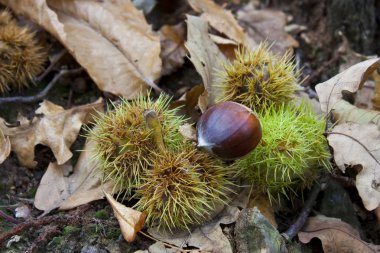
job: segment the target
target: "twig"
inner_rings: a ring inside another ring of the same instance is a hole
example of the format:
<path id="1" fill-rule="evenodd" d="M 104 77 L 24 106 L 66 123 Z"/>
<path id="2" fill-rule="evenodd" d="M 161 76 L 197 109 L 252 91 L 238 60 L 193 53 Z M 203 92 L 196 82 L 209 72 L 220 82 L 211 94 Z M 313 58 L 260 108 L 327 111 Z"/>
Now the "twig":
<path id="1" fill-rule="evenodd" d="M 67 51 L 68 50 L 64 49 L 60 52 L 59 52 L 42 74 L 39 76 L 34 80 L 32 81 L 35 83 L 41 82 L 50 72 L 53 68 L 63 57 L 67 52 Z"/>
<path id="2" fill-rule="evenodd" d="M 320 192 L 320 191 L 324 190 L 327 186 L 327 177 L 323 177 L 318 181 L 314 184 L 309 196 L 300 214 L 297 219 L 289 228 L 286 232 L 282 233 L 282 235 L 287 241 L 291 241 L 294 238 L 305 223 L 311 211 L 311 210 L 315 203 L 316 199 Z"/>
<path id="3" fill-rule="evenodd" d="M 50 82 L 41 92 L 35 95 L 31 96 L 20 96 L 10 97 L 0 98 L 0 104 L 9 103 L 30 103 L 38 101 L 43 99 L 51 89 L 52 89 L 59 79 L 63 77 L 63 76 L 77 74 L 83 71 L 82 67 L 77 69 L 67 70 L 61 70 Z"/>
<path id="4" fill-rule="evenodd" d="M 19 224 L 20 222 L 16 219 L 8 215 L 1 210 L 0 211 L 0 217 L 14 224 Z"/>

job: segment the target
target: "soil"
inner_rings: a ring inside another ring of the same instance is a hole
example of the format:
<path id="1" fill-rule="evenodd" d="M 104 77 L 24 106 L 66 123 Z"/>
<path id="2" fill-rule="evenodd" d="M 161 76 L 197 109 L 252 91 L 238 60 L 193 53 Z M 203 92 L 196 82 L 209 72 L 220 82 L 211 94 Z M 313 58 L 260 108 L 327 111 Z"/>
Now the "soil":
<path id="1" fill-rule="evenodd" d="M 294 51 L 303 67 L 301 79 L 311 76 L 303 85 L 311 87 L 337 74 L 342 58 L 336 56 L 342 38 L 337 31 L 342 31 L 355 51 L 367 55 L 378 55 L 380 51 L 380 2 L 373 0 L 305 0 L 293 1 L 263 0 L 257 5 L 261 8 L 269 8 L 281 10 L 291 17 L 291 23 L 306 26 L 308 31 L 294 35 L 300 46 Z M 99 200 L 66 212 L 55 211 L 40 219 L 39 223 L 34 223 L 21 231 L 19 241 L 3 243 L 0 252 L 133 252 L 139 249 L 146 249 L 154 241 L 139 235 L 133 244 L 125 242 L 121 236 L 119 227 L 110 207 L 105 200 Z M 31 211 L 32 217 L 36 217 L 42 213 L 33 207 L 33 198 L 40 181 L 49 163 L 54 161 L 54 156 L 48 147 L 39 144 L 35 149 L 37 167 L 32 170 L 22 167 L 13 153 L 0 167 L 0 211 L 13 218 L 15 207 L 26 205 Z M 380 244 L 380 227 L 375 215 L 365 210 L 355 187 L 339 179 L 342 175 L 338 174 L 331 185 L 333 190 L 329 189 L 319 196 L 317 203 L 312 212 L 344 219 L 360 231 L 363 239 L 374 244 Z M 48 94 L 47 99 L 66 108 L 95 101 L 97 97 L 114 98 L 109 94 L 100 92 L 85 73 L 62 81 Z M 190 62 L 186 60 L 184 65 L 173 74 L 161 78 L 159 85 L 164 90 L 178 99 L 185 91 L 200 83 L 201 79 Z M 184 13 L 192 12 L 190 7 L 183 0 L 171 1 L 161 1 L 146 18 L 156 30 L 164 24 L 175 24 L 184 19 Z M 285 203 L 276 214 L 279 232 L 283 232 L 293 223 L 302 208 L 302 201 Z M 1 105 L 0 116 L 9 122 L 15 122 L 18 113 L 32 117 L 39 103 Z M 218 0 L 217 3 L 236 13 L 247 1 L 234 1 Z M 18 225 L 3 216 L 0 220 L 0 236 Z M 14 92 L 6 95 L 33 95 L 47 83 L 43 83 L 25 92 Z M 43 34 L 53 51 L 62 50 L 62 46 L 47 34 Z M 83 138 L 79 138 L 71 148 L 77 157 L 83 144 Z M 307 247 L 309 252 L 320 252 L 322 246 L 317 241 Z M 77 66 L 73 59 L 68 56 L 59 63 L 65 66 Z M 329 192 L 335 196 L 336 203 L 327 205 L 326 196 L 330 196 Z M 57 71 L 55 68 L 45 80 L 50 80 Z M 303 197 L 309 196 L 306 189 Z M 23 222 L 22 218 L 16 221 Z"/>

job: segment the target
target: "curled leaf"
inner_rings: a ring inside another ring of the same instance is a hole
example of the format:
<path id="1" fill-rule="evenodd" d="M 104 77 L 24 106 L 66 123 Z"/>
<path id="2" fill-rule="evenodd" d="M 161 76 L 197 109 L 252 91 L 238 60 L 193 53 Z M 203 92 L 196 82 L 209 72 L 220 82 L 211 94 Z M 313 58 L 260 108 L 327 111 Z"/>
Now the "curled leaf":
<path id="1" fill-rule="evenodd" d="M 116 201 L 110 194 L 104 192 L 107 199 L 113 209 L 115 216 L 119 223 L 121 230 L 123 236 L 126 241 L 130 242 L 134 241 L 138 231 L 139 232 L 143 228 L 146 216 L 145 212 L 140 212 L 133 209 L 125 206 Z"/>

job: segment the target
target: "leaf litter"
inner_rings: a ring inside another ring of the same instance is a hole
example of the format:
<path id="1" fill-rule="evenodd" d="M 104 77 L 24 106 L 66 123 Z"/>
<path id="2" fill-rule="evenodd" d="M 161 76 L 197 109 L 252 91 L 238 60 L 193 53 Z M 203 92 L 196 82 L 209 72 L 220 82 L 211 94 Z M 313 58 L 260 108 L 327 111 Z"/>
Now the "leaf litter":
<path id="1" fill-rule="evenodd" d="M 253 48 L 264 40 L 278 42 L 273 44 L 272 50 L 280 54 L 299 46 L 298 42 L 286 32 L 287 17 L 283 12 L 267 9 L 257 10 L 250 4 L 238 11 L 236 16 L 210 0 L 189 1 L 190 5 L 201 17 L 187 15 L 187 36 L 182 22 L 175 26 L 163 26 L 158 33 L 152 31 L 143 14 L 135 8 L 131 2 L 126 0 L 90 2 L 86 1 L 27 0 L 27 4 L 6 0 L 0 0 L 17 14 L 25 16 L 38 24 L 62 43 L 85 70 L 100 90 L 129 99 L 147 91 L 149 87 L 159 91 L 156 81 L 162 76 L 175 72 L 184 65 L 186 53 L 202 78 L 204 90 L 197 88 L 188 92 L 181 104 L 185 107 L 184 115 L 189 115 L 194 123 L 199 115 L 191 112 L 198 108 L 202 111 L 214 103 L 220 92 L 215 84 L 217 73 L 233 50 L 242 45 Z M 41 105 L 32 119 L 18 116 L 19 126 L 11 127 L 4 121 L 0 122 L 0 164 L 10 155 L 11 149 L 18 157 L 21 165 L 31 168 L 36 167 L 34 149 L 37 144 L 43 144 L 51 149 L 56 160 L 50 163 L 41 181 L 34 199 L 34 205 L 45 215 L 55 209 L 66 210 L 106 197 L 112 208 L 121 228 L 121 233 L 127 241 L 133 241 L 144 225 L 145 215 L 121 204 L 110 195 L 112 185 L 103 184 L 96 162 L 92 160 L 88 150 L 93 143 L 87 143 L 75 165 L 71 165 L 72 153 L 70 148 L 77 138 L 82 125 L 89 122 L 93 114 L 102 110 L 103 103 L 98 101 L 66 110 L 46 100 Z M 326 114 L 333 113 L 338 121 L 327 133 L 329 143 L 334 150 L 334 158 L 337 166 L 344 174 L 348 166 L 360 165 L 362 169 L 356 176 L 356 186 L 365 207 L 369 210 L 379 209 L 380 197 L 377 190 L 380 181 L 379 154 L 379 127 L 378 112 L 359 108 L 346 102 L 343 98 L 343 92 L 355 93 L 362 87 L 374 70 L 380 67 L 379 58 L 374 58 L 355 65 L 316 87 L 322 110 Z M 179 252 L 188 247 L 193 247 L 202 252 L 233 252 L 234 248 L 228 229 L 238 221 L 241 209 L 248 210 L 257 206 L 267 216 L 256 225 L 261 226 L 269 220 L 272 225 L 276 225 L 272 208 L 265 199 L 258 197 L 247 199 L 249 192 L 244 191 L 232 204 L 224 207 L 218 215 L 204 225 L 194 228 L 190 233 L 166 234 L 154 229 L 147 230 L 158 241 L 143 252 Z M 326 252 L 340 252 L 355 249 L 365 252 L 369 250 L 378 250 L 378 246 L 363 241 L 355 230 L 341 221 L 317 216 L 310 219 L 298 235 L 301 242 L 308 243 L 314 236 L 320 239 Z M 194 130 L 191 125 L 185 125 L 181 131 L 188 138 L 194 140 Z M 216 30 L 220 34 L 210 34 L 210 27 Z M 348 245 L 343 242 L 353 239 Z M 265 245 L 269 249 L 274 245 Z"/>

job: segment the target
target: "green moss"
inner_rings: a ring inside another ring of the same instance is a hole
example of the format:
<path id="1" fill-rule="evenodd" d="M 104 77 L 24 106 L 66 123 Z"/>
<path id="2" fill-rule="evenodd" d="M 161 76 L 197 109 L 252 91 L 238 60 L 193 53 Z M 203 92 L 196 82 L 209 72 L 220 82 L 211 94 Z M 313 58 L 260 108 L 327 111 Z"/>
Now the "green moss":
<path id="1" fill-rule="evenodd" d="M 104 209 L 100 209 L 102 210 L 98 210 L 95 214 L 94 217 L 99 219 L 103 219 L 104 220 L 109 218 L 110 216 L 108 211 Z"/>
<path id="2" fill-rule="evenodd" d="M 285 54 L 282 58 L 270 52 L 270 48 L 266 43 L 262 43 L 257 49 L 252 51 L 246 50 L 241 50 L 236 52 L 236 59 L 225 66 L 224 70 L 219 73 L 220 78 L 218 83 L 221 88 L 222 92 L 221 96 L 216 100 L 221 101 L 234 101 L 245 105 L 255 111 L 260 111 L 271 106 L 289 102 L 293 99 L 300 72 L 295 71 L 295 66 L 289 54 Z"/>
<path id="3" fill-rule="evenodd" d="M 317 177 L 322 168 L 326 170 L 330 168 L 328 160 L 329 154 L 327 142 L 323 134 L 325 126 L 324 122 L 317 117 L 308 103 L 303 102 L 298 106 L 294 105 L 282 106 L 278 109 L 273 107 L 270 108 L 259 115 L 263 131 L 262 140 L 255 150 L 235 164 L 241 176 L 254 185 L 258 191 L 266 193 L 273 199 L 278 197 L 282 194 L 289 197 L 289 194 L 305 187 L 310 186 Z"/>
<path id="4" fill-rule="evenodd" d="M 63 235 L 65 236 L 69 236 L 74 234 L 78 234 L 81 230 L 81 228 L 79 228 L 72 226 L 69 225 L 69 226 L 64 227 L 63 230 Z"/>

